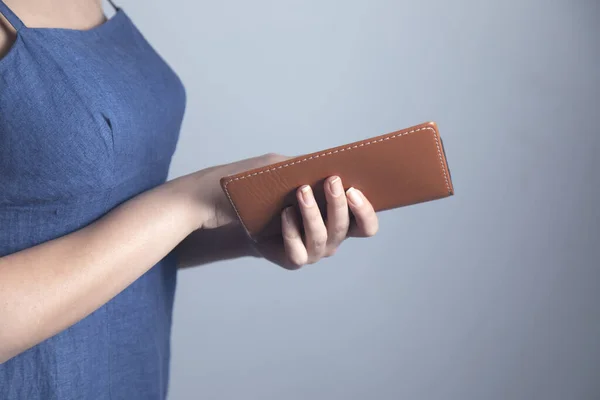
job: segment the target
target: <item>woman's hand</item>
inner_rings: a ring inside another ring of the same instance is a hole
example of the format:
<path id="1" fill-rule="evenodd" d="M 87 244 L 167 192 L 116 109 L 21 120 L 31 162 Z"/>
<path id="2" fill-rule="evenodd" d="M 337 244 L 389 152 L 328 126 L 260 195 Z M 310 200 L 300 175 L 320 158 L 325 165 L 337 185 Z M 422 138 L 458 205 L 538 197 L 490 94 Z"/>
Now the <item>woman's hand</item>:
<path id="1" fill-rule="evenodd" d="M 254 244 L 254 248 L 259 255 L 276 264 L 288 269 L 296 269 L 307 264 L 313 264 L 322 258 L 332 256 L 347 237 L 371 237 L 378 231 L 378 219 L 370 202 L 359 190 L 352 188 L 345 191 L 341 177 L 332 176 L 325 180 L 324 187 L 327 204 L 327 220 L 325 221 L 315 200 L 312 189 L 308 185 L 302 186 L 297 190 L 299 213 L 290 207 L 282 212 L 282 235 L 271 240 Z M 210 230 L 237 223 L 237 218 L 233 209 L 221 188 L 219 182 L 221 177 L 289 159 L 289 157 L 275 154 L 269 154 L 234 163 L 210 168 L 191 175 L 197 181 L 194 185 L 201 211 L 197 227 Z M 240 245 L 249 249 L 249 241 Z M 351 213 L 355 219 L 350 218 Z"/>
<path id="2" fill-rule="evenodd" d="M 332 176 L 324 182 L 327 205 L 327 221 L 325 221 L 316 202 L 310 186 L 303 186 L 298 189 L 297 195 L 300 212 L 299 216 L 291 206 L 282 212 L 282 237 L 265 242 L 260 242 L 254 245 L 261 255 L 270 261 L 287 269 L 297 269 L 307 264 L 312 264 L 323 258 L 332 256 L 345 239 L 350 236 L 361 237 L 371 237 L 378 231 L 378 218 L 370 202 L 359 190 L 351 188 L 344 192 L 343 182 L 340 177 Z M 355 220 L 351 222 L 350 213 L 354 214 Z"/>
<path id="3" fill-rule="evenodd" d="M 191 192 L 198 213 L 197 228 L 211 229 L 220 228 L 237 221 L 236 213 L 225 195 L 220 185 L 220 178 L 231 175 L 251 169 L 258 168 L 274 163 L 287 160 L 291 157 L 271 153 L 260 156 L 228 164 L 211 167 L 191 174 L 181 178 L 183 190 Z"/>

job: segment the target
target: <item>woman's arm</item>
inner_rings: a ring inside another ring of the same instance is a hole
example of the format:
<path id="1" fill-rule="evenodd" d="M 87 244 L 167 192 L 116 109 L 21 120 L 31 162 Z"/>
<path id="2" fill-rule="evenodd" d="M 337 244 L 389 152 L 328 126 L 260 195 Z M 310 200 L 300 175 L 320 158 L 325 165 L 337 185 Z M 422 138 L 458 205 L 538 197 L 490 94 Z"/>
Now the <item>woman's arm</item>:
<path id="1" fill-rule="evenodd" d="M 96 222 L 76 232 L 16 253 L 0 258 L 0 363 L 69 327 L 94 311 L 119 293 L 164 257 L 182 240 L 202 224 L 202 210 L 197 203 L 190 185 L 197 183 L 192 175 L 176 179 L 138 196 L 116 208 Z"/>
<path id="2" fill-rule="evenodd" d="M 221 233 L 219 241 L 227 242 L 230 249 L 238 248 L 234 236 L 228 237 L 226 227 L 235 221 L 235 216 L 219 184 L 220 177 L 281 160 L 282 156 L 267 155 L 209 168 L 175 179 L 139 195 L 117 207 L 97 221 L 73 233 L 0 258 L 0 364 L 69 327 L 99 308 L 123 290 L 163 258 L 192 233 L 203 235 L 204 229 Z M 196 254 L 191 260 L 198 260 L 201 255 Z M 223 254 L 224 259 L 233 256 Z"/>
<path id="3" fill-rule="evenodd" d="M 340 178 L 329 179 L 327 183 L 328 223 L 324 222 L 309 186 L 297 191 L 301 213 L 298 217 L 287 210 L 282 221 L 282 242 L 253 247 L 237 225 L 234 211 L 220 188 L 219 179 L 224 176 L 280 161 L 286 157 L 271 154 L 207 169 L 178 178 L 137 196 L 116 208 L 97 221 L 76 232 L 0 258 L 0 364 L 83 319 L 118 294 L 175 248 L 181 266 L 197 265 L 222 259 L 253 255 L 262 257 L 285 268 L 294 269 L 333 254 L 348 233 L 350 209 L 356 218 L 356 236 L 371 236 L 377 231 L 377 217 L 369 201 L 358 190 L 349 190 L 345 196 Z M 306 238 L 301 236 L 301 224 L 301 219 Z"/>

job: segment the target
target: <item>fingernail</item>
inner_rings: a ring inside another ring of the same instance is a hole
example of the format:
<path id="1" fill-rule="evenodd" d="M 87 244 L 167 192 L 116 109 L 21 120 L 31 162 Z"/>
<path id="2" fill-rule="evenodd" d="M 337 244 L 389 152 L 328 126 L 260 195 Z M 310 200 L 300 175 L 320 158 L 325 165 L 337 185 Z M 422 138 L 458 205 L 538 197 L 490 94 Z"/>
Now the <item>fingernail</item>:
<path id="1" fill-rule="evenodd" d="M 361 206 L 363 202 L 362 196 L 361 195 L 358 190 L 352 187 L 351 187 L 346 192 L 349 199 L 351 203 L 355 206 Z"/>
<path id="2" fill-rule="evenodd" d="M 314 197 L 312 193 L 311 187 L 307 185 L 306 185 L 301 188 L 302 198 L 303 201 L 306 206 L 312 206 L 314 203 Z"/>
<path id="3" fill-rule="evenodd" d="M 339 177 L 335 177 L 334 179 L 330 181 L 330 187 L 332 194 L 336 197 L 340 196 L 343 192 L 343 188 L 341 184 L 341 181 Z"/>

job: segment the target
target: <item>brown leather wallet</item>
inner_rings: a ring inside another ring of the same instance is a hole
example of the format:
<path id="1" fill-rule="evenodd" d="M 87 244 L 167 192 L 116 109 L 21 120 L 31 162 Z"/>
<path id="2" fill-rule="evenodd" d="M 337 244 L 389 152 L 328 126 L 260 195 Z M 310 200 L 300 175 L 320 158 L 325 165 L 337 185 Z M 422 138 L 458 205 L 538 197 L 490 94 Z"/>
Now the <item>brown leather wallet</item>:
<path id="1" fill-rule="evenodd" d="M 281 211 L 288 206 L 297 206 L 296 191 L 302 185 L 311 185 L 322 213 L 326 212 L 323 184 L 326 178 L 335 175 L 340 176 L 346 189 L 354 187 L 362 191 L 372 204 L 376 211 L 381 211 L 443 198 L 453 195 L 454 191 L 442 143 L 437 126 L 434 121 L 353 143 L 297 157 L 285 161 L 221 178 L 221 185 L 249 236 L 256 241 L 281 233 Z"/>

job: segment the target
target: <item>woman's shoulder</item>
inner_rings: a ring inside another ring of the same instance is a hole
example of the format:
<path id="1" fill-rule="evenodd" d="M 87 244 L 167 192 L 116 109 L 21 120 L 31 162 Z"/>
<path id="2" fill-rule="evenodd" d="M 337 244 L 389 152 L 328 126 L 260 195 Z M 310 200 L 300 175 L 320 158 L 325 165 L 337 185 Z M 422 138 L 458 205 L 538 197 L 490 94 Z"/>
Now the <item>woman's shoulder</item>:
<path id="1" fill-rule="evenodd" d="M 2 59 L 9 50 L 13 44 L 16 38 L 16 33 L 14 29 L 8 22 L 4 16 L 0 13 L 0 59 Z"/>

